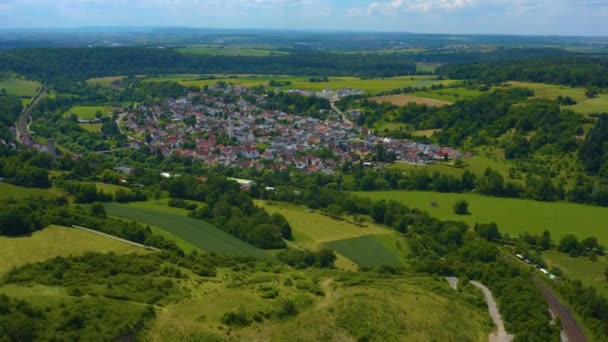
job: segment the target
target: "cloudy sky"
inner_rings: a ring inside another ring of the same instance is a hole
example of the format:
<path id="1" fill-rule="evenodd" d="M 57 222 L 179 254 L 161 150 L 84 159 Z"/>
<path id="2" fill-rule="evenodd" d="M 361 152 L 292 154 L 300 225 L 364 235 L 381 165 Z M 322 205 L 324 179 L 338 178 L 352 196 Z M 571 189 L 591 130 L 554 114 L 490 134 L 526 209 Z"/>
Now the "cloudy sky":
<path id="1" fill-rule="evenodd" d="M 28 28 L 102 26 L 181 26 L 215 28 L 252 28 L 375 31 L 401 31 L 425 33 L 531 34 L 584 35 L 608 36 L 608 0 L 377 0 L 373 1 L 365 0 L 0 0 L 0 28 Z"/>

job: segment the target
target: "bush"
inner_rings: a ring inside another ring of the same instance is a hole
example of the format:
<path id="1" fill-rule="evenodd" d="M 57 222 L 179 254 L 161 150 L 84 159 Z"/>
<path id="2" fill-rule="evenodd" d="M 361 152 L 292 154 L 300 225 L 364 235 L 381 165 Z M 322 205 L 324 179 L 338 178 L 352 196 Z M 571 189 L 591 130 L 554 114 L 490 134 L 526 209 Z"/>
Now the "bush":
<path id="1" fill-rule="evenodd" d="M 222 323 L 228 326 L 243 327 L 250 325 L 251 322 L 248 318 L 246 313 L 242 307 L 237 311 L 233 311 L 225 313 L 221 319 Z"/>
<path id="2" fill-rule="evenodd" d="M 453 207 L 454 211 L 455 214 L 460 215 L 465 215 L 469 214 L 468 207 L 469 209 L 469 203 L 464 200 L 458 200 L 454 205 Z"/>

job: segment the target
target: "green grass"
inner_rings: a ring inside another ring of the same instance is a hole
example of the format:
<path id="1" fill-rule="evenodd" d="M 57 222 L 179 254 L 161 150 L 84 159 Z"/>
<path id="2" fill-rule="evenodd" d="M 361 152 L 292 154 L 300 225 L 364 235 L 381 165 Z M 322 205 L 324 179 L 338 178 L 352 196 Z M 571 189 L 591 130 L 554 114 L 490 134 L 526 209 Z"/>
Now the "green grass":
<path id="1" fill-rule="evenodd" d="M 441 65 L 439 64 L 429 64 L 417 63 L 416 66 L 416 70 L 419 72 L 426 72 L 435 73 L 437 68 Z"/>
<path id="2" fill-rule="evenodd" d="M 608 282 L 605 277 L 604 273 L 608 267 L 608 259 L 605 257 L 600 257 L 595 262 L 586 257 L 580 257 L 574 258 L 566 254 L 555 251 L 546 251 L 542 253 L 542 258 L 546 261 L 549 266 L 555 266 L 560 268 L 568 278 L 580 280 L 583 284 L 594 287 L 604 295 L 608 297 Z"/>
<path id="3" fill-rule="evenodd" d="M 34 97 L 41 86 L 39 82 L 10 77 L 5 79 L 0 79 L 0 90 L 3 89 L 7 92 L 18 96 L 27 97 Z"/>
<path id="4" fill-rule="evenodd" d="M 186 217 L 186 211 L 180 209 L 167 207 L 161 204 L 157 204 L 150 202 L 126 204 L 109 203 L 105 205 L 109 215 L 125 218 L 137 221 L 143 224 L 150 224 L 162 229 L 174 235 L 207 252 L 213 252 L 230 255 L 251 256 L 261 257 L 267 255 L 264 251 L 248 244 L 210 224 L 204 221 Z"/>
<path id="5" fill-rule="evenodd" d="M 102 124 L 80 124 L 79 126 L 85 130 L 89 132 L 95 133 L 99 133 L 102 126 Z"/>
<path id="6" fill-rule="evenodd" d="M 471 99 L 479 96 L 483 93 L 475 89 L 471 89 L 463 87 L 455 87 L 453 88 L 447 88 L 434 90 L 414 92 L 410 95 L 414 96 L 442 101 L 455 102 L 459 100 Z M 451 81 L 454 82 L 459 82 L 457 81 Z"/>
<path id="7" fill-rule="evenodd" d="M 125 76 L 108 76 L 110 77 L 106 77 L 94 78 L 86 80 L 87 85 L 98 86 L 110 86 L 113 82 L 121 80 L 125 78 Z"/>
<path id="8" fill-rule="evenodd" d="M 554 100 L 559 96 L 568 96 L 577 101 L 577 105 L 562 107 L 585 114 L 601 112 L 608 112 L 608 94 L 601 94 L 595 98 L 589 99 L 585 96 L 586 89 L 582 88 L 574 88 L 566 86 L 539 83 L 525 82 L 515 82 L 513 81 L 508 83 L 515 87 L 523 87 L 532 89 L 535 94 L 534 98 L 538 98 Z"/>
<path id="9" fill-rule="evenodd" d="M 455 220 L 464 221 L 472 225 L 477 222 L 482 223 L 496 222 L 501 232 L 516 235 L 526 232 L 534 234 L 541 234 L 545 229 L 551 232 L 553 240 L 557 241 L 565 234 L 571 233 L 583 238 L 591 236 L 597 237 L 601 243 L 608 243 L 608 232 L 604 227 L 604 222 L 608 222 L 608 212 L 606 208 L 558 202 L 560 203 L 539 202 L 530 200 L 500 198 L 471 194 L 459 194 L 413 191 L 383 191 L 381 192 L 360 192 L 359 195 L 374 199 L 397 200 L 411 207 L 424 210 L 434 216 L 444 220 Z M 453 213 L 452 205 L 459 199 L 463 199 L 468 202 L 471 215 L 460 216 Z M 430 203 L 437 200 L 439 207 L 431 208 Z"/>
<path id="10" fill-rule="evenodd" d="M 352 260 L 362 266 L 370 266 L 368 267 L 385 265 L 396 266 L 404 266 L 399 257 L 399 256 L 387 247 L 387 242 L 382 240 L 376 236 L 367 235 L 355 238 L 335 241 L 325 243 L 325 246 L 334 250 Z"/>
<path id="11" fill-rule="evenodd" d="M 195 46 L 175 49 L 177 52 L 187 54 L 222 56 L 259 56 L 283 55 L 285 56 L 290 54 L 288 52 L 275 50 L 263 47 L 247 46 L 240 46 L 230 45 L 226 46 L 210 45 L 205 45 L 201 46 Z"/>
<path id="12" fill-rule="evenodd" d="M 309 82 L 309 77 L 275 76 L 257 76 L 255 77 L 249 77 L 231 78 L 223 79 L 224 82 L 238 84 L 249 87 L 261 85 L 266 86 L 270 80 L 281 81 L 290 81 L 291 85 L 282 87 L 286 89 L 299 89 L 315 91 L 320 91 L 324 89 L 331 89 L 336 90 L 344 88 L 351 88 L 365 91 L 369 93 L 373 93 L 411 86 L 416 87 L 426 86 L 443 83 L 448 84 L 453 81 L 437 81 L 435 76 L 407 76 L 379 79 L 361 79 L 353 77 L 329 77 L 329 82 Z M 215 84 L 220 80 L 191 80 L 178 82 L 186 86 L 195 85 L 201 87 Z"/>
<path id="13" fill-rule="evenodd" d="M 38 197 L 49 198 L 61 196 L 66 195 L 62 190 L 55 188 L 46 189 L 28 188 L 17 186 L 11 184 L 5 183 L 0 182 L 0 200 L 6 200 L 12 198 L 18 200 L 27 198 L 32 197 Z"/>
<path id="14" fill-rule="evenodd" d="M 0 236 L 0 258 L 2 261 L 0 264 L 0 275 L 8 271 L 12 268 L 21 266 L 30 263 L 38 262 L 58 256 L 79 255 L 87 251 L 106 252 L 113 252 L 119 254 L 126 254 L 134 252 L 147 252 L 142 248 L 90 232 L 76 229 L 57 226 L 50 226 L 40 231 L 38 231 L 27 237 L 8 237 Z"/>
<path id="15" fill-rule="evenodd" d="M 71 114 L 75 114 L 78 118 L 85 119 L 90 119 L 95 118 L 96 113 L 99 111 L 105 116 L 108 112 L 110 108 L 103 106 L 74 106 L 64 113 L 64 118 Z"/>
<path id="16" fill-rule="evenodd" d="M 110 194 L 114 195 L 115 194 L 117 190 L 123 190 L 129 192 L 127 193 L 132 193 L 132 190 L 129 188 L 117 185 L 97 182 L 95 184 L 98 191 L 102 191 L 106 194 Z"/>

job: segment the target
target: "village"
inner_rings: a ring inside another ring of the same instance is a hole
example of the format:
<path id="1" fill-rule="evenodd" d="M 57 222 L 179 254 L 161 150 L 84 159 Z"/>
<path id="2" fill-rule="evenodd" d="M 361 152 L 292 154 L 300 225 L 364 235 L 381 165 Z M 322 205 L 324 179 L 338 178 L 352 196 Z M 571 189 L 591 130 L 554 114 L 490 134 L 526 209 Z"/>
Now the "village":
<path id="1" fill-rule="evenodd" d="M 147 147 L 166 156 L 176 155 L 195 159 L 210 165 L 221 165 L 226 167 L 253 168 L 260 170 L 293 168 L 307 172 L 318 172 L 333 173 L 338 166 L 346 162 L 363 161 L 370 166 L 375 146 L 382 145 L 385 152 L 393 157 L 391 161 L 421 164 L 463 157 L 460 152 L 452 148 L 376 136 L 367 128 L 356 126 L 348 120 L 335 115 L 322 119 L 274 110 L 265 110 L 260 107 L 267 101 L 265 96 L 253 92 L 246 87 L 227 85 L 215 85 L 202 92 L 190 92 L 187 96 L 156 105 L 138 107 L 120 114 L 119 125 L 131 138 L 131 145 L 135 148 Z M 336 94 L 351 94 L 357 91 L 348 90 Z M 355 111 L 350 111 L 350 115 L 361 115 Z"/>

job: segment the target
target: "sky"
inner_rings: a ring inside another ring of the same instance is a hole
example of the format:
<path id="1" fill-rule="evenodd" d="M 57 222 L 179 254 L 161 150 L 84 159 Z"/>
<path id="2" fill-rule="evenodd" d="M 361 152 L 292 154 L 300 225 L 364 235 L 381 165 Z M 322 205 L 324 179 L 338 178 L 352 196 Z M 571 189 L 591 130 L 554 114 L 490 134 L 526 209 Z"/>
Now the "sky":
<path id="1" fill-rule="evenodd" d="M 271 29 L 370 31 L 391 31 L 420 33 L 569 35 L 608 36 L 608 0 L 349 0 L 21 0 L 0 0 L 0 28 L 58 28 L 81 27 L 140 27 L 155 26 L 218 28 L 248 28 Z"/>

